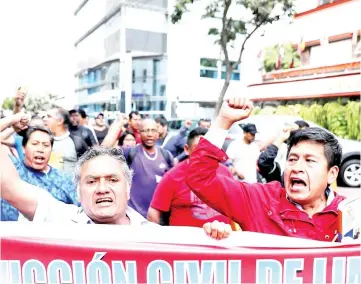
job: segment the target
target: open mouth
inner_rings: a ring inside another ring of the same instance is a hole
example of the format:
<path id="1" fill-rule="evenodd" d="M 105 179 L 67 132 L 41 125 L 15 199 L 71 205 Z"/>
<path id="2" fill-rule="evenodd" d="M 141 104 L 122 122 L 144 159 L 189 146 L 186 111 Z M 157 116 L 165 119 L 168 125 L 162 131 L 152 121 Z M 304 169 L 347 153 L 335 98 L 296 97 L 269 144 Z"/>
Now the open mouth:
<path id="1" fill-rule="evenodd" d="M 306 182 L 303 179 L 294 177 L 290 179 L 292 180 L 291 181 L 292 189 L 298 190 L 302 189 L 307 186 Z"/>
<path id="2" fill-rule="evenodd" d="M 45 161 L 45 158 L 41 156 L 35 156 L 34 159 L 37 163 L 41 163 Z"/>
<path id="3" fill-rule="evenodd" d="M 100 198 L 96 200 L 96 204 L 110 204 L 114 201 L 110 198 Z"/>

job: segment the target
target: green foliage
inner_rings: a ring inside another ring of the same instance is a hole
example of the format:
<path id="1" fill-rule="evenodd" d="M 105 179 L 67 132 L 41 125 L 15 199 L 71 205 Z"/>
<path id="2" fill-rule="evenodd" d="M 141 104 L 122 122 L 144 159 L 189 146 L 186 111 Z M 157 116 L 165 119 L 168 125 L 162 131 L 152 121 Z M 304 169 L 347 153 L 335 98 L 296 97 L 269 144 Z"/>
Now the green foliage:
<path id="1" fill-rule="evenodd" d="M 347 124 L 347 135 L 349 139 L 361 140 L 360 133 L 360 102 L 354 101 L 349 101 L 345 107 L 346 111 L 346 115 L 345 116 Z"/>
<path id="2" fill-rule="evenodd" d="M 315 103 L 310 106 L 302 105 L 299 104 L 295 105 L 278 106 L 277 108 L 268 106 L 253 112 L 254 115 L 260 114 L 265 115 L 269 115 L 273 114 L 278 115 L 282 115 L 301 116 L 304 120 L 311 121 L 327 129 L 336 135 L 342 138 L 349 139 L 360 140 L 360 102 L 348 101 L 346 105 L 343 105 L 338 102 L 330 102 L 323 105 Z"/>
<path id="3" fill-rule="evenodd" d="M 226 68 L 226 77 L 222 90 L 218 99 L 215 111 L 216 116 L 218 113 L 229 85 L 232 72 L 234 68 L 238 67 L 241 63 L 245 45 L 248 40 L 260 27 L 278 20 L 284 16 L 291 16 L 294 12 L 293 8 L 294 0 L 212 0 L 206 7 L 202 19 L 218 19 L 221 23 L 221 28 L 211 27 L 207 33 L 217 38 L 214 42 L 220 45 L 224 56 L 224 61 Z M 189 12 L 188 8 L 193 2 L 193 0 L 181 0 L 175 5 L 173 14 L 171 16 L 171 20 L 173 24 L 177 23 L 181 20 L 184 13 Z M 233 47 L 235 42 L 240 35 L 243 42 L 240 48 L 237 61 L 231 62 L 228 53 L 229 46 Z M 231 16 L 229 11 L 238 6 L 242 12 L 238 15 Z"/>
<path id="4" fill-rule="evenodd" d="M 289 69 L 293 58 L 293 67 L 296 68 L 300 66 L 300 56 L 297 52 L 297 49 L 293 47 L 292 43 L 288 43 L 290 44 L 284 44 L 283 47 L 284 51 L 284 55 L 281 60 L 281 68 L 279 69 Z M 266 72 L 270 72 L 276 69 L 276 66 L 278 58 L 279 50 L 279 45 L 275 45 L 271 47 L 267 47 L 264 51 L 264 65 Z"/>
<path id="5" fill-rule="evenodd" d="M 2 105 L 2 109 L 7 110 L 12 110 L 14 105 L 14 99 L 12 98 L 5 98 L 5 100 L 4 100 Z"/>
<path id="6" fill-rule="evenodd" d="M 38 111 L 45 111 L 51 108 L 54 102 L 55 96 L 51 94 L 47 93 L 43 93 L 41 94 L 30 94 L 26 97 L 25 102 L 25 106 L 26 110 L 32 113 L 36 113 Z"/>

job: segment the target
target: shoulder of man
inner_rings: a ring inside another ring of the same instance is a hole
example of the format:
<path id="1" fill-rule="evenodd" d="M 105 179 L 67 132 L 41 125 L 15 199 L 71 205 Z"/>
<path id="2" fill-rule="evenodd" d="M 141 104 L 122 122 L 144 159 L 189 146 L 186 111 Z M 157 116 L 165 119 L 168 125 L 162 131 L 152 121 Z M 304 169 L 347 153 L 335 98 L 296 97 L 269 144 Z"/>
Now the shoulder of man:
<path id="1" fill-rule="evenodd" d="M 160 147 L 158 147 L 167 163 L 169 167 L 173 167 L 174 163 L 172 155 L 170 151 L 164 148 Z"/>
<path id="2" fill-rule="evenodd" d="M 123 154 L 127 162 L 128 166 L 131 166 L 132 162 L 133 162 L 135 157 L 136 157 L 138 148 L 142 146 L 139 144 L 135 146 L 128 149 L 127 148 L 123 149 Z"/>
<path id="3" fill-rule="evenodd" d="M 88 147 L 86 143 L 82 137 L 75 135 L 72 133 L 70 133 L 69 137 L 73 140 L 76 152 L 77 152 L 78 157 L 79 157 L 87 151 Z"/>
<path id="4" fill-rule="evenodd" d="M 133 226 L 137 226 L 142 225 L 140 226 L 149 225 L 159 226 L 159 225 L 149 221 L 146 219 L 140 214 L 135 210 L 129 206 L 127 206 L 126 213 L 131 222 L 130 225 Z"/>

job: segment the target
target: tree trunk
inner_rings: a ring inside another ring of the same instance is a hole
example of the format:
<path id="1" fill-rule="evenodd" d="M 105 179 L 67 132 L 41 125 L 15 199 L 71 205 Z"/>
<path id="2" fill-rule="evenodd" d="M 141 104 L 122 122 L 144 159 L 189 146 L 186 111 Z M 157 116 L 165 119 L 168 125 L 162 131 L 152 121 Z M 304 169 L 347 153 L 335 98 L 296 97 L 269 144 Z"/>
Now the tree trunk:
<path id="1" fill-rule="evenodd" d="M 228 66 L 229 62 L 227 65 L 226 72 L 226 77 L 221 91 L 217 101 L 214 113 L 214 118 L 216 118 L 221 108 L 224 98 L 225 95 L 230 84 L 231 77 L 232 73 L 232 66 Z"/>

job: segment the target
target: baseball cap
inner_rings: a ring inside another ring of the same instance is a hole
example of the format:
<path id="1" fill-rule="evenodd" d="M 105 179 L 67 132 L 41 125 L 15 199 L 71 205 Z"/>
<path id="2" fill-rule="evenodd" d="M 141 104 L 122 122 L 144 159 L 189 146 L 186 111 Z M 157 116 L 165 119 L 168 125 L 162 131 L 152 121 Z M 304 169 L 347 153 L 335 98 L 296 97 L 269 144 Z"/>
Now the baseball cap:
<path id="1" fill-rule="evenodd" d="M 246 124 L 242 126 L 241 126 L 244 132 L 253 134 L 254 136 L 257 132 L 258 133 L 257 129 L 255 124 L 249 123 L 247 124 Z"/>

